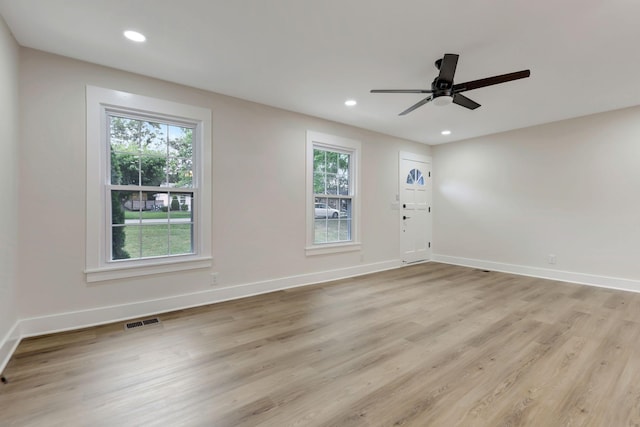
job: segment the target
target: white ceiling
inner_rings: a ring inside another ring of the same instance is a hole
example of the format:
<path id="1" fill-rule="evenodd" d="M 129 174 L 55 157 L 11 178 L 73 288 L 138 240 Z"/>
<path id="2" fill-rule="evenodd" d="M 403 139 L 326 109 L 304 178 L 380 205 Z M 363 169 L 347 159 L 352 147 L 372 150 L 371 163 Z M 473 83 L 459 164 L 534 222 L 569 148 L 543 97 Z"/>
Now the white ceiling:
<path id="1" fill-rule="evenodd" d="M 636 0 L 447 0 L 0 0 L 0 12 L 21 45 L 344 123 L 429 144 L 436 144 L 640 104 L 640 24 L 640 3 Z M 446 53 L 460 53 L 455 83 L 531 68 L 531 78 L 464 93 L 483 106 L 473 112 L 453 104 L 445 107 L 427 105 L 401 118 L 397 114 L 422 98 L 417 94 L 369 94 L 370 88 L 428 88 L 438 72 L 432 63 Z M 121 35 L 125 29 L 136 29 L 148 37 L 144 44 L 133 44 Z M 357 107 L 345 107 L 345 99 L 357 99 Z M 452 130 L 450 137 L 439 135 L 444 128 Z"/>

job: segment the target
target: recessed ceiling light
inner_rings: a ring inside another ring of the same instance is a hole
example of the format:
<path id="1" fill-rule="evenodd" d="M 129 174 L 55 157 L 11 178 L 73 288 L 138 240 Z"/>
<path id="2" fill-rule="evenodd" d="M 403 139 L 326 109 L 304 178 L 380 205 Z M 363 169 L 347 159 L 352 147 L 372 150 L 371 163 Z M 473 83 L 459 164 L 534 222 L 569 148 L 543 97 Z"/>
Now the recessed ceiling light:
<path id="1" fill-rule="evenodd" d="M 345 100 L 345 105 L 349 107 L 352 107 L 358 104 L 357 103 L 355 100 L 351 99 L 346 101 Z"/>
<path id="2" fill-rule="evenodd" d="M 142 34 L 138 32 L 130 30 L 126 30 L 128 31 L 124 31 L 124 36 L 130 40 L 137 42 L 144 42 L 147 38 Z"/>
<path id="3" fill-rule="evenodd" d="M 449 130 L 444 130 L 440 133 L 443 135 L 450 135 L 451 133 L 451 131 Z"/>

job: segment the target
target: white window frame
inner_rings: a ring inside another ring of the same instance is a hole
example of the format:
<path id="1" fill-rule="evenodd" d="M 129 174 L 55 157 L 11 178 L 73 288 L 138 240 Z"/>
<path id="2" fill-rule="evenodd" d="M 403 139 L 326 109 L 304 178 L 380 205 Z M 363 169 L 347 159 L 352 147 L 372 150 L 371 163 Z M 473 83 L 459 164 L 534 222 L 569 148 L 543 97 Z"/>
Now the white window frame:
<path id="1" fill-rule="evenodd" d="M 359 189 L 360 181 L 360 159 L 361 141 L 308 130 L 306 134 L 306 225 L 307 231 L 305 253 L 309 256 L 361 250 L 360 233 L 360 193 Z M 350 170 L 351 179 L 352 203 L 351 241 L 331 243 L 314 243 L 315 211 L 315 197 L 313 186 L 313 174 L 314 148 L 347 153 L 351 155 Z"/>
<path id="2" fill-rule="evenodd" d="M 87 196 L 86 215 L 86 266 L 85 270 L 87 282 L 92 282 L 202 268 L 212 267 L 211 220 L 211 110 L 125 92 L 91 86 L 87 86 L 86 91 L 87 112 L 86 123 L 86 154 L 87 158 L 86 173 Z M 110 196 L 107 195 L 110 173 L 108 169 L 109 161 L 108 125 L 107 114 L 114 111 L 121 111 L 173 121 L 187 122 L 195 125 L 193 154 L 194 158 L 194 195 L 197 201 L 194 215 L 194 254 L 126 260 L 111 260 L 111 250 L 109 246 L 110 220 Z"/>

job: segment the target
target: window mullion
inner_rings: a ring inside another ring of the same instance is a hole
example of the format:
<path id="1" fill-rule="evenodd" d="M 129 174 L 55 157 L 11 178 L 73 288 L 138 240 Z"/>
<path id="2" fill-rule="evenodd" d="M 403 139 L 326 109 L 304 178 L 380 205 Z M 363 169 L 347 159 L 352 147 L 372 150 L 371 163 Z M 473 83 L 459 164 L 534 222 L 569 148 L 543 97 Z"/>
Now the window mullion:
<path id="1" fill-rule="evenodd" d="M 165 187 L 143 186 L 121 185 L 106 185 L 106 188 L 110 190 L 127 191 L 139 191 L 146 192 L 167 193 L 171 191 L 179 190 L 180 193 L 189 193 L 194 194 L 196 193 L 196 189 L 192 187 Z"/>

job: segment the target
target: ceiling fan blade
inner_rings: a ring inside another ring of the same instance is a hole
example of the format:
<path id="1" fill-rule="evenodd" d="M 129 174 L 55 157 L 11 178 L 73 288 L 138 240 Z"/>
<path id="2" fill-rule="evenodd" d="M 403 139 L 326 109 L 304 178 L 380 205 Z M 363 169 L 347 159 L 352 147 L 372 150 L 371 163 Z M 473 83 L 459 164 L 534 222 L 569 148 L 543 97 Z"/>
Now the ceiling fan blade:
<path id="1" fill-rule="evenodd" d="M 467 108 L 473 110 L 481 106 L 481 105 L 474 101 L 458 93 L 453 96 L 453 103 L 454 103 Z"/>
<path id="2" fill-rule="evenodd" d="M 434 92 L 432 90 L 420 89 L 383 89 L 385 90 L 380 89 L 378 90 L 371 90 L 370 93 L 430 93 Z"/>
<path id="3" fill-rule="evenodd" d="M 457 93 L 484 87 L 503 83 L 519 79 L 526 78 L 530 76 L 530 70 L 524 70 L 516 72 L 490 77 L 454 85 L 453 88 L 454 93 Z"/>
<path id="4" fill-rule="evenodd" d="M 432 96 L 430 96 L 426 98 L 413 105 L 399 114 L 401 116 L 405 115 L 411 112 L 425 104 L 432 100 Z"/>
<path id="5" fill-rule="evenodd" d="M 453 83 L 454 76 L 458 61 L 459 55 L 455 54 L 445 54 L 442 60 L 440 67 L 440 71 L 438 79 L 442 80 Z"/>

